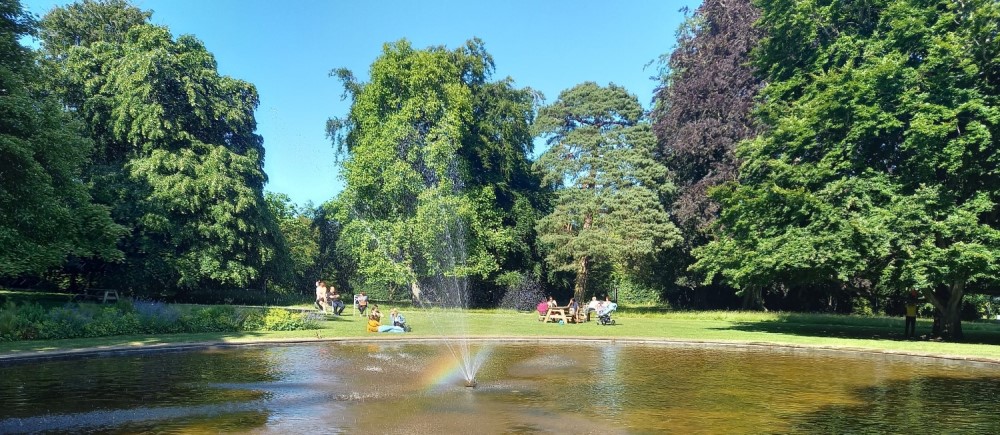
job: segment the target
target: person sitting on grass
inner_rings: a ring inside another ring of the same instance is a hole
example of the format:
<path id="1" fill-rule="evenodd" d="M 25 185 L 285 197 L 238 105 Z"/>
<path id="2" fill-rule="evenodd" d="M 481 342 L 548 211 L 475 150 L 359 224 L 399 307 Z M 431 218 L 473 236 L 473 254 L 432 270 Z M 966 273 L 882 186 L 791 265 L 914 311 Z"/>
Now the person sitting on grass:
<path id="1" fill-rule="evenodd" d="M 392 325 L 380 325 L 377 332 L 403 333 L 407 331 L 403 327 Z"/>
<path id="2" fill-rule="evenodd" d="M 373 312 L 369 314 L 367 324 L 367 332 L 372 333 L 379 332 L 380 324 L 380 320 L 378 316 Z"/>
<path id="3" fill-rule="evenodd" d="M 393 326 L 401 328 L 407 332 L 411 329 L 406 325 L 406 320 L 396 307 L 390 310 L 390 319 Z"/>

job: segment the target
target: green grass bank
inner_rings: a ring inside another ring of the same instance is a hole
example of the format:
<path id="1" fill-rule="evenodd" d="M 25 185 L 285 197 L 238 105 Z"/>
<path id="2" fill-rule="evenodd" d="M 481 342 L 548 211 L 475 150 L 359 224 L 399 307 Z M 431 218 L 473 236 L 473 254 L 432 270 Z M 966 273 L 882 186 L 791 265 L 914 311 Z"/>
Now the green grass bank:
<path id="1" fill-rule="evenodd" d="M 414 331 L 406 334 L 367 333 L 365 319 L 357 315 L 348 308 L 343 317 L 328 316 L 318 322 L 319 330 L 224 333 L 171 334 L 9 342 L 0 344 L 0 360 L 6 360 L 89 351 L 152 348 L 188 345 L 231 344 L 262 342 L 343 340 L 359 341 L 392 339 L 450 337 L 556 339 L 563 338 L 661 340 L 692 342 L 778 345 L 813 348 L 855 350 L 1000 362 L 1000 324 L 988 322 L 964 322 L 966 340 L 958 343 L 922 339 L 910 340 L 903 339 L 903 318 L 845 316 L 841 315 L 721 311 L 703 312 L 658 312 L 622 309 L 613 315 L 617 325 L 603 327 L 595 321 L 579 324 L 539 323 L 537 314 L 504 310 L 456 310 L 404 308 L 403 312 Z M 918 319 L 918 336 L 929 334 L 931 326 L 930 319 Z M 382 311 L 386 314 L 391 306 L 382 305 Z"/>

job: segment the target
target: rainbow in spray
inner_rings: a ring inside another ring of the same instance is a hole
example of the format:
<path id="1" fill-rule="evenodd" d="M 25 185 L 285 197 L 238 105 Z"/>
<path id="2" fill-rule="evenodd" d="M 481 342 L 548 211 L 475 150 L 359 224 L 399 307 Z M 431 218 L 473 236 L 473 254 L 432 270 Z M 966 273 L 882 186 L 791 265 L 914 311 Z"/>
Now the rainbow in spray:
<path id="1" fill-rule="evenodd" d="M 468 386 L 475 383 L 474 377 L 491 352 L 490 346 L 483 346 L 471 355 L 467 354 L 460 357 L 442 357 L 432 362 L 422 380 L 428 392 L 460 384 Z M 471 351 L 466 345 L 462 350 Z M 456 349 L 452 349 L 453 354 Z"/>

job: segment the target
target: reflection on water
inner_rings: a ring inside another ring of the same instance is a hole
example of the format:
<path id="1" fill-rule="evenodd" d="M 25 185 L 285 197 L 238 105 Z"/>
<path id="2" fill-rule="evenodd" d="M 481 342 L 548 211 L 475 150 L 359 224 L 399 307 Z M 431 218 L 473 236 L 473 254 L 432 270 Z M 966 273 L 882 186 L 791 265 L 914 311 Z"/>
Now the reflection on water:
<path id="1" fill-rule="evenodd" d="M 707 348 L 667 345 L 536 342 L 488 345 L 493 349 L 478 377 L 478 389 L 464 388 L 454 359 L 444 345 L 399 342 L 318 344 L 151 354 L 36 363 L 0 367 L 0 433 L 31 432 L 74 433 L 98 431 L 108 433 L 165 432 L 334 433 L 382 432 L 403 433 L 846 433 L 995 433 L 1000 432 L 1000 417 L 993 411 L 1000 398 L 1000 367 L 882 356 L 723 347 Z"/>

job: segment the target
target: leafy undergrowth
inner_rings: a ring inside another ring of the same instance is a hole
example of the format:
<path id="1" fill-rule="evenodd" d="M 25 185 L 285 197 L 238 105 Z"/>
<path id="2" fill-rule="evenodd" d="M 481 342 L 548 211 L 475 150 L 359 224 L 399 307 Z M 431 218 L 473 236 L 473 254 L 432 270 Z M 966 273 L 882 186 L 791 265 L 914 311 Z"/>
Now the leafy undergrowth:
<path id="1" fill-rule="evenodd" d="M 5 302 L 0 310 L 0 342 L 115 336 L 146 334 L 169 334 L 186 333 L 301 330 L 318 328 L 317 323 L 307 318 L 304 313 L 291 311 L 281 308 L 242 308 L 226 305 L 205 306 L 175 305 L 152 301 L 123 299 L 114 304 L 81 303 L 67 302 L 60 306 L 49 308 L 34 302 L 18 304 L 12 301 Z"/>

